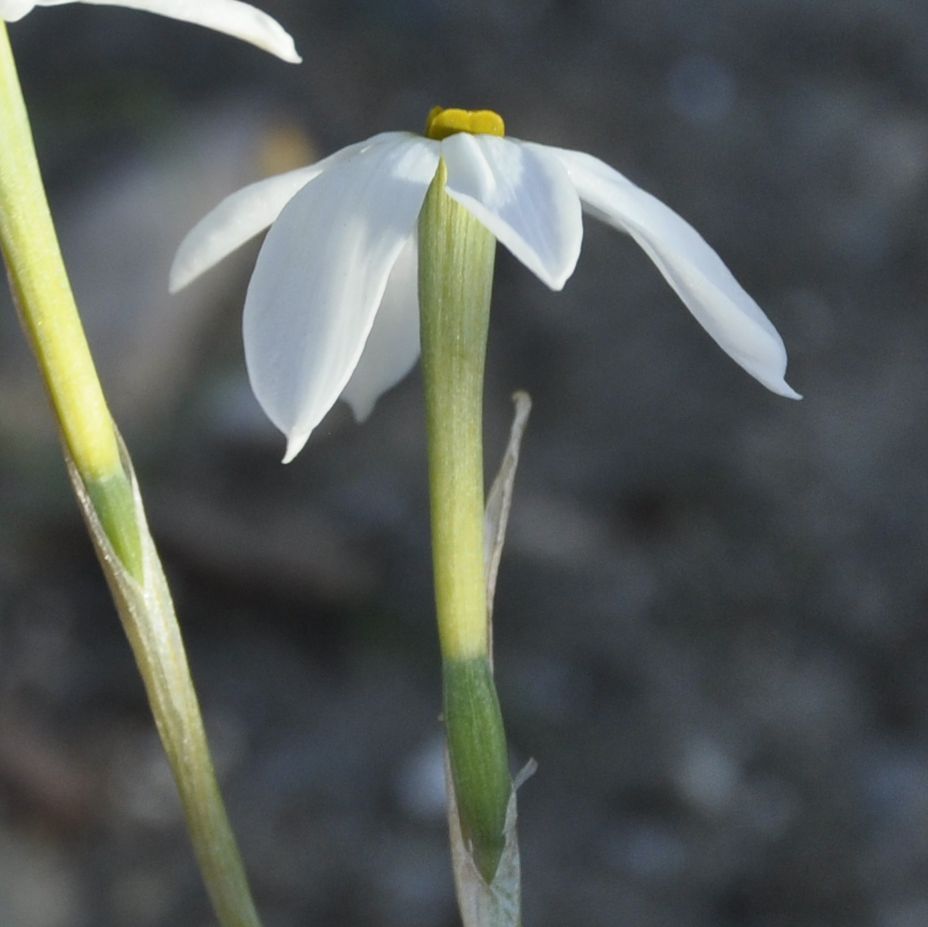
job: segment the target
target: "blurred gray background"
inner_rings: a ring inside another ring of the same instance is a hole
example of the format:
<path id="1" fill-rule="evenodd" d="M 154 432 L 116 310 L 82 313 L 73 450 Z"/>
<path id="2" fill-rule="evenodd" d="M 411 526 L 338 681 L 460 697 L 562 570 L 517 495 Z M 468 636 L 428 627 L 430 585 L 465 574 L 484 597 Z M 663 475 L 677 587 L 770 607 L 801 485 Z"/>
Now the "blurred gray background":
<path id="1" fill-rule="evenodd" d="M 183 623 L 222 780 L 267 926 L 452 927 L 456 921 L 442 812 L 438 656 L 431 602 L 423 412 L 418 371 L 384 399 L 363 427 L 337 406 L 293 465 L 280 466 L 284 443 L 250 397 L 242 356 L 239 316 L 257 242 L 175 299 L 165 289 L 172 252 L 186 230 L 227 192 L 385 129 L 420 130 L 432 104 L 497 108 L 513 135 L 593 152 L 684 214 L 718 250 L 782 332 L 790 353 L 789 381 L 807 398 L 796 404 L 767 393 L 717 350 L 632 241 L 589 220 L 579 267 L 562 294 L 552 294 L 505 252 L 499 252 L 487 391 L 488 468 L 501 454 L 516 387 L 535 398 L 497 599 L 497 673 L 516 767 L 534 756 L 540 769 L 520 794 L 527 927 L 923 927 L 928 921 L 928 262 L 928 5 L 910 0 L 559 0 L 431 3 L 426 0 L 263 0 L 295 36 L 306 63 L 294 68 L 224 36 L 139 13 L 95 7 L 40 10 L 10 28 L 63 245 L 112 406 L 132 451 Z M 205 927 L 212 922 L 143 693 L 68 487 L 47 402 L 4 292 L 0 328 L 0 920 L 11 927 Z"/>

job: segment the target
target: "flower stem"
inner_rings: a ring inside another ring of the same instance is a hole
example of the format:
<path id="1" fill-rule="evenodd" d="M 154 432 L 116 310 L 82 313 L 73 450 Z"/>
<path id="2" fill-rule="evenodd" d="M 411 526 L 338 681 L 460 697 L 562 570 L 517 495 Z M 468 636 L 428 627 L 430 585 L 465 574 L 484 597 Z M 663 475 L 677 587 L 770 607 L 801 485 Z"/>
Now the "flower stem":
<path id="1" fill-rule="evenodd" d="M 198 704 L 170 594 L 147 525 L 127 452 L 121 445 L 103 395 L 62 260 L 35 153 L 28 119 L 5 26 L 0 20 L 0 244 L 20 318 L 32 346 L 55 411 L 65 446 L 65 455 L 75 492 L 146 689 L 153 715 L 180 793 L 192 842 L 213 905 L 223 927 L 260 927 L 241 860 L 218 788 Z"/>
<path id="2" fill-rule="evenodd" d="M 141 586 L 113 555 L 112 547 L 100 521 L 98 509 L 69 454 L 67 460 L 72 483 L 140 673 L 163 746 L 176 781 L 192 843 L 208 893 L 222 927 L 260 927 L 236 841 L 227 816 L 217 782 L 195 690 L 168 586 L 147 526 L 144 510 L 128 456 L 122 449 L 129 480 L 130 499 L 140 531 L 145 584 Z"/>
<path id="3" fill-rule="evenodd" d="M 483 381 L 495 248 L 495 238 L 445 192 L 446 168 L 441 161 L 421 212 L 419 229 L 421 338 L 428 425 L 432 541 L 436 604 L 444 677 L 444 712 L 451 770 L 463 833 L 470 844 L 475 863 L 486 882 L 492 881 L 503 849 L 506 811 L 512 789 L 503 723 L 492 674 L 484 562 L 484 505 L 482 427 Z"/>
<path id="4" fill-rule="evenodd" d="M 20 318 L 34 351 L 61 429 L 62 437 L 96 505 L 113 549 L 137 579 L 141 579 L 141 551 L 128 478 L 122 465 L 115 430 L 89 350 L 59 248 L 38 165 L 27 114 L 5 25 L 0 21 L 0 229 L 0 245 Z"/>

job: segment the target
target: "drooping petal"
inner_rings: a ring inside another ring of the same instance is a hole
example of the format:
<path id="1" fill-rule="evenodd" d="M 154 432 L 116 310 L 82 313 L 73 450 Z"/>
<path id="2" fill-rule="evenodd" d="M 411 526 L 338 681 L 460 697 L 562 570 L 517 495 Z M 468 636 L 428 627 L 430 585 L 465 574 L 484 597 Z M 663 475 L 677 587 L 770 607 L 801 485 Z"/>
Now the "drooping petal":
<path id="1" fill-rule="evenodd" d="M 37 6 L 56 6 L 74 2 L 98 5 L 118 6 L 145 11 L 204 26 L 251 43 L 290 63 L 298 63 L 302 60 L 296 51 L 292 37 L 273 18 L 249 4 L 235 0 L 37 0 L 25 3 L 20 0 L 0 0 L 0 17 L 11 22 L 20 18 Z"/>
<path id="2" fill-rule="evenodd" d="M 34 0 L 0 0 L 0 20 L 11 22 L 17 21 L 33 10 L 35 4 Z"/>
<path id="3" fill-rule="evenodd" d="M 225 198 L 187 233 L 177 250 L 171 267 L 169 287 L 171 293 L 176 293 L 273 223 L 284 207 L 301 188 L 320 173 L 319 165 L 312 165 L 252 183 Z"/>
<path id="4" fill-rule="evenodd" d="M 411 135 L 399 135 L 392 140 L 373 147 L 329 169 L 304 187 L 286 206 L 271 229 L 260 252 L 247 294 L 244 316 L 245 355 L 253 390 L 269 418 L 289 437 L 285 461 L 291 460 L 341 393 L 357 365 L 393 266 L 412 232 L 439 158 L 436 143 Z"/>
<path id="5" fill-rule="evenodd" d="M 185 236 L 178 249 L 170 271 L 170 292 L 177 292 L 253 237 L 270 226 L 293 196 L 307 183 L 332 166 L 396 136 L 401 133 L 385 133 L 343 149 L 315 164 L 253 183 L 230 195 L 210 212 Z"/>
<path id="6" fill-rule="evenodd" d="M 782 338 L 757 304 L 738 283 L 717 254 L 689 224 L 669 208 L 600 160 L 584 153 L 547 147 L 564 165 L 586 209 L 597 218 L 631 235 L 646 252 L 698 321 L 726 353 L 771 391 L 788 398 L 802 398 L 785 381 L 787 357 Z"/>
<path id="7" fill-rule="evenodd" d="M 459 133 L 442 140 L 442 154 L 447 165 L 447 192 L 491 231 L 500 242 L 552 289 L 560 290 L 574 270 L 582 242 L 582 213 L 577 193 L 558 159 L 541 146 L 529 146 L 515 139 Z"/>
<path id="8" fill-rule="evenodd" d="M 416 235 L 413 234 L 399 255 L 388 280 L 384 294 L 359 362 L 341 395 L 342 399 L 350 405 L 357 421 L 363 421 L 369 416 L 380 396 L 406 376 L 419 356 L 418 253 Z"/>

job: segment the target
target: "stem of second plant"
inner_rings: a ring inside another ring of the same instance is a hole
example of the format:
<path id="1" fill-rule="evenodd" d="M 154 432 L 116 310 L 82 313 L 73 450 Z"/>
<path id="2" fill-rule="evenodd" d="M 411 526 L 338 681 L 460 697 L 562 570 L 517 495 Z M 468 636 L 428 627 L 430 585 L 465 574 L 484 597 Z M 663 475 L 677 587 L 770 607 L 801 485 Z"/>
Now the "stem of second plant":
<path id="1" fill-rule="evenodd" d="M 128 454 L 124 461 L 117 435 L 89 349 L 61 255 L 45 193 L 5 23 L 0 23 L 0 246 L 20 318 L 33 349 L 57 417 L 78 498 L 146 688 L 151 708 L 178 786 L 194 848 L 217 915 L 224 927 L 261 927 L 218 787 L 198 704 L 170 594 L 134 486 Z"/>
<path id="2" fill-rule="evenodd" d="M 121 460 L 117 436 L 83 330 L 59 248 L 37 160 L 28 117 L 5 25 L 0 21 L 0 245 L 20 317 L 38 361 L 66 445 L 86 485 L 115 553 L 138 581 L 142 580 L 142 557 L 131 484 Z"/>

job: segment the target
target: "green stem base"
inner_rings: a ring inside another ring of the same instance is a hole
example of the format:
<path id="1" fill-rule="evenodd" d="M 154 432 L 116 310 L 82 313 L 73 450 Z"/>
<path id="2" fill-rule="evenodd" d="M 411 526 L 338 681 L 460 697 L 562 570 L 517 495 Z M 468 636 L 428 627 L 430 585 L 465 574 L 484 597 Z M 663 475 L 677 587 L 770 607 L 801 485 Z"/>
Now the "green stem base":
<path id="1" fill-rule="evenodd" d="M 135 519 L 135 503 L 131 482 L 123 472 L 104 479 L 84 483 L 101 525 L 116 555 L 137 582 L 143 582 L 142 552 L 138 526 Z"/>
<path id="2" fill-rule="evenodd" d="M 457 799 L 463 836 L 470 846 L 475 864 L 487 883 L 492 882 L 504 848 L 506 814 L 512 789 L 503 721 L 489 660 L 483 657 L 464 660 L 447 660 L 443 663 L 444 711 L 451 771 Z"/>

